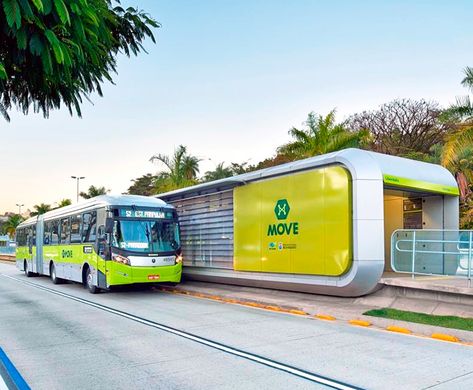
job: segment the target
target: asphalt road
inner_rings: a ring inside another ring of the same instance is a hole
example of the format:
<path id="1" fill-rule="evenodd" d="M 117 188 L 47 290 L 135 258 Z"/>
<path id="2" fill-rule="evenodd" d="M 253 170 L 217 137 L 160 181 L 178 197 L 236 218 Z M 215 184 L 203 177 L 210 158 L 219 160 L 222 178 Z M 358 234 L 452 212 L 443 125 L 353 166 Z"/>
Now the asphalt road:
<path id="1" fill-rule="evenodd" d="M 13 265 L 0 263 L 0 346 L 33 389 L 153 388 L 162 389 L 310 389 L 324 386 L 286 371 L 232 353 L 232 349 L 279 364 L 362 388 L 375 389 L 464 389 L 473 389 L 473 347 L 329 322 L 151 290 L 128 289 L 124 291 L 91 295 L 78 284 L 53 285 L 46 277 L 25 278 Z M 22 280 L 98 304 L 94 306 L 26 284 Z M 182 334 L 171 333 L 168 327 L 209 340 L 208 346 Z M 211 346 L 212 341 L 223 346 L 223 350 Z M 108 312 L 101 305 L 111 308 Z"/>

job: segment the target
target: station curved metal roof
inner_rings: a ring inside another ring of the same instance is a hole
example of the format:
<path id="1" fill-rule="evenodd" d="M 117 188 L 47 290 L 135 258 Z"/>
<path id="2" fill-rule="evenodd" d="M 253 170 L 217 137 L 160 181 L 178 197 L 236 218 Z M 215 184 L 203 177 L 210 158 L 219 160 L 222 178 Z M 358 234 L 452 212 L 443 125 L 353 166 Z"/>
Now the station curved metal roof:
<path id="1" fill-rule="evenodd" d="M 332 164 L 342 164 L 348 168 L 354 180 L 379 180 L 387 186 L 415 189 L 451 195 L 458 195 L 458 186 L 452 174 L 442 166 L 410 159 L 353 148 L 349 148 L 334 152 L 288 163 L 235 176 L 172 191 L 157 195 L 165 199 L 177 198 L 203 194 L 214 191 L 228 189 L 255 181 Z"/>

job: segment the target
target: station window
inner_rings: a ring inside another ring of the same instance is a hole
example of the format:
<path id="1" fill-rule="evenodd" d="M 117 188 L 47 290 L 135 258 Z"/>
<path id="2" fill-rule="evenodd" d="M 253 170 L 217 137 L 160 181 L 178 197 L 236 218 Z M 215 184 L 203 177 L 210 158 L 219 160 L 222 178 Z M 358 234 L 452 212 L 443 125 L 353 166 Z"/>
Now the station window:
<path id="1" fill-rule="evenodd" d="M 71 243 L 80 243 L 81 241 L 81 216 L 80 214 L 71 217 Z"/>
<path id="2" fill-rule="evenodd" d="M 63 244 L 69 244 L 70 242 L 70 223 L 69 218 L 63 218 L 65 219 L 61 219 L 61 224 L 60 239 L 60 243 Z"/>
<path id="3" fill-rule="evenodd" d="M 88 212 L 83 214 L 82 221 L 82 242 L 86 243 L 87 242 L 91 242 L 89 243 L 95 242 L 96 236 L 96 230 L 97 220 L 96 211 L 91 211 L 93 212 Z"/>

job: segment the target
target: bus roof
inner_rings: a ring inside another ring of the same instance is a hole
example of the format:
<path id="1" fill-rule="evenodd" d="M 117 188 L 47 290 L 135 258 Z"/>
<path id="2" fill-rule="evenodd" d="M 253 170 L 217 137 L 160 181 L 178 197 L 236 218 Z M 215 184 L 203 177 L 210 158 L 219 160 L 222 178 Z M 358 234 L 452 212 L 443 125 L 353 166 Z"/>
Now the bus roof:
<path id="1" fill-rule="evenodd" d="M 73 205 L 63 207 L 53 210 L 41 215 L 44 220 L 47 220 L 79 212 L 82 212 L 95 209 L 100 207 L 111 206 L 123 206 L 152 207 L 164 207 L 174 209 L 174 207 L 160 199 L 146 196 L 134 195 L 102 195 L 89 199 L 85 200 Z M 19 227 L 25 226 L 36 223 L 39 216 L 34 216 L 22 222 Z"/>

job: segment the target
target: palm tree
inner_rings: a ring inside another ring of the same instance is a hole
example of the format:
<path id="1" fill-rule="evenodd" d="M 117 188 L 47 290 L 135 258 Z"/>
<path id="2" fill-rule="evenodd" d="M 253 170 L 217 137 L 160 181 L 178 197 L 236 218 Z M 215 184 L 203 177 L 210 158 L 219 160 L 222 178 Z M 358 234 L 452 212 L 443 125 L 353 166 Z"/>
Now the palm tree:
<path id="1" fill-rule="evenodd" d="M 473 182 L 473 126 L 460 125 L 457 130 L 446 137 L 446 141 L 442 151 L 441 164 L 451 171 L 457 181 L 460 191 L 460 197 L 462 201 L 466 201 L 472 193 L 470 187 Z"/>
<path id="2" fill-rule="evenodd" d="M 222 162 L 223 163 L 219 163 L 213 171 L 207 171 L 203 179 L 204 182 L 212 181 L 222 179 L 228 177 L 230 177 L 234 175 L 234 173 L 230 167 L 224 167 L 224 163 Z"/>
<path id="3" fill-rule="evenodd" d="M 106 195 L 111 190 L 108 190 L 104 187 L 97 187 L 93 185 L 91 185 L 88 190 L 87 192 L 80 192 L 80 196 L 85 199 L 89 199 L 94 197 L 102 195 Z"/>
<path id="4" fill-rule="evenodd" d="M 72 203 L 71 199 L 63 199 L 57 204 L 59 205 L 55 208 L 60 208 L 71 205 Z"/>
<path id="5" fill-rule="evenodd" d="M 42 204 L 36 205 L 34 207 L 35 211 L 31 212 L 30 216 L 37 216 L 45 213 L 51 210 L 51 206 L 49 204 L 41 203 Z"/>
<path id="6" fill-rule="evenodd" d="M 160 154 L 155 155 L 150 158 L 150 162 L 159 162 L 163 164 L 166 170 L 158 172 L 156 183 L 159 192 L 185 187 L 197 183 L 197 175 L 199 172 L 199 165 L 200 159 L 187 153 L 187 148 L 181 144 L 174 152 L 172 157 Z"/>
<path id="7" fill-rule="evenodd" d="M 444 113 L 448 116 L 453 116 L 463 120 L 469 121 L 473 120 L 473 103 L 468 95 L 461 97 L 457 98 L 456 104 L 453 105 Z M 469 67 L 465 67 L 464 72 L 465 76 L 461 83 L 466 88 L 473 92 L 473 68 Z"/>
<path id="8" fill-rule="evenodd" d="M 16 215 L 11 215 L 8 219 L 3 225 L 3 229 L 5 233 L 9 235 L 12 240 L 15 235 L 16 229 L 19 224 L 23 221 L 23 217 L 18 214 L 14 214 Z"/>
<path id="9" fill-rule="evenodd" d="M 283 155 L 290 156 L 294 159 L 300 159 L 331 152 L 351 147 L 360 147 L 368 138 L 370 133 L 366 130 L 362 130 L 354 132 L 348 130 L 344 123 L 337 124 L 335 120 L 336 110 L 334 109 L 329 114 L 324 117 L 321 115 L 317 115 L 313 112 L 309 113 L 306 123 L 307 129 L 298 129 L 294 127 L 288 132 L 295 140 L 278 148 L 278 153 Z"/>

